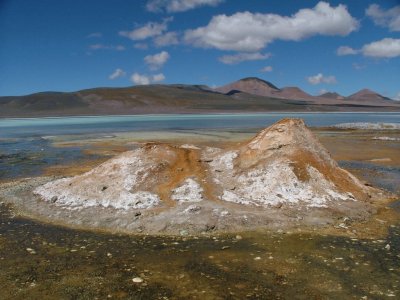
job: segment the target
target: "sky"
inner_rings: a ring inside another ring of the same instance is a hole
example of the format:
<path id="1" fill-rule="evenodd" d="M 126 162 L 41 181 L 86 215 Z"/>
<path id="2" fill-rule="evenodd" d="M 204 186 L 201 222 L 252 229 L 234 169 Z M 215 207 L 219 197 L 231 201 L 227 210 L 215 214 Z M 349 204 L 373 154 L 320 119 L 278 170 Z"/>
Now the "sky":
<path id="1" fill-rule="evenodd" d="M 121 87 L 144 84 L 203 84 L 212 87 L 220 86 L 245 77 L 257 77 L 269 81 L 278 87 L 297 86 L 314 96 L 327 91 L 334 91 L 346 96 L 364 88 L 369 88 L 385 96 L 400 100 L 400 0 L 373 1 L 249 0 L 59 0 L 0 0 L 0 95 L 22 95 L 45 91 L 58 91 L 67 92 L 98 87 Z"/>

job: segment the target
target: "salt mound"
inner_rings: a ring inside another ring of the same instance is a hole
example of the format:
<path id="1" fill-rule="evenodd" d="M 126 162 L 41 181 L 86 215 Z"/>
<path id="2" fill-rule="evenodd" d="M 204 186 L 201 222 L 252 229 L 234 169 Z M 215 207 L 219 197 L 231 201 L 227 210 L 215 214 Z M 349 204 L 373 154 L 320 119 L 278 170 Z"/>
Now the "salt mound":
<path id="1" fill-rule="evenodd" d="M 364 200 L 368 198 L 368 189 L 357 179 L 346 171 L 340 168 L 327 151 L 318 141 L 301 119 L 284 119 L 260 132 L 257 136 L 234 151 L 219 153 L 213 157 L 212 167 L 219 169 L 214 179 L 216 185 L 220 187 L 220 199 L 227 201 L 244 204 L 252 204 L 258 206 L 280 206 L 284 204 L 303 204 L 310 207 L 318 207 L 327 206 L 329 202 L 338 201 L 354 201 L 355 199 Z"/>
<path id="2" fill-rule="evenodd" d="M 358 179 L 339 167 L 329 154 L 300 119 L 284 119 L 263 130 L 250 141 L 232 149 L 200 148 L 192 145 L 177 147 L 165 144 L 148 144 L 139 149 L 126 152 L 104 163 L 87 173 L 77 176 L 53 181 L 37 188 L 34 192 L 45 200 L 66 208 L 103 207 L 110 207 L 118 209 L 151 209 L 155 207 L 172 208 L 194 202 L 203 203 L 208 200 L 217 203 L 231 202 L 244 205 L 263 207 L 299 206 L 310 207 L 327 207 L 341 201 L 361 201 L 369 199 L 372 189 L 363 185 Z"/>

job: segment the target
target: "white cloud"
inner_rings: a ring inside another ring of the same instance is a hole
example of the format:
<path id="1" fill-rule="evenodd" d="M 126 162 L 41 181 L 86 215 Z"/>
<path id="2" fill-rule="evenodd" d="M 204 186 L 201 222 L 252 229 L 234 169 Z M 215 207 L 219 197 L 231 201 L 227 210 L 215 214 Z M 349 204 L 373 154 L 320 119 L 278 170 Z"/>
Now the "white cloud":
<path id="1" fill-rule="evenodd" d="M 392 58 L 400 56 L 400 39 L 386 38 L 384 38 L 384 39 L 367 44 L 363 46 L 361 50 L 364 56 L 383 58 Z"/>
<path id="2" fill-rule="evenodd" d="M 207 26 L 185 31 L 185 41 L 198 47 L 211 48 L 216 48 L 222 50 L 233 50 L 245 52 L 259 51 L 274 40 L 285 40 L 298 41 L 315 35 L 340 36 L 344 36 L 358 29 L 359 25 L 358 21 L 350 15 L 345 5 L 339 5 L 336 7 L 331 7 L 329 3 L 321 1 L 313 9 L 302 9 L 292 16 L 283 16 L 275 14 L 266 14 L 246 12 L 240 12 L 230 16 L 224 15 L 218 15 L 213 17 Z"/>
<path id="3" fill-rule="evenodd" d="M 152 81 L 155 82 L 160 82 L 165 80 L 165 76 L 161 73 L 157 74 L 152 76 Z"/>
<path id="4" fill-rule="evenodd" d="M 174 19 L 171 17 L 165 19 L 160 23 L 153 22 L 149 22 L 144 25 L 141 27 L 136 28 L 131 31 L 120 31 L 119 34 L 121 36 L 126 37 L 132 40 L 144 40 L 148 38 L 158 36 L 160 35 L 167 30 L 168 26 L 168 23 Z"/>
<path id="5" fill-rule="evenodd" d="M 153 75 L 150 76 L 137 73 L 133 73 L 135 74 L 132 74 L 131 79 L 132 82 L 137 85 L 148 85 L 152 83 L 156 83 L 165 80 L 165 76 L 161 73 Z"/>
<path id="6" fill-rule="evenodd" d="M 95 32 L 90 34 L 86 37 L 91 38 L 101 38 L 103 36 L 101 32 Z"/>
<path id="7" fill-rule="evenodd" d="M 357 54 L 359 51 L 350 47 L 346 46 L 340 46 L 337 50 L 337 54 L 338 56 L 353 55 Z"/>
<path id="8" fill-rule="evenodd" d="M 120 45 L 111 45 L 97 44 L 93 44 L 88 47 L 92 50 L 112 50 L 123 51 L 127 49 L 124 46 Z"/>
<path id="9" fill-rule="evenodd" d="M 325 76 L 321 73 L 318 74 L 313 76 L 307 77 L 308 82 L 311 84 L 316 85 L 322 83 L 331 84 L 335 84 L 337 81 L 335 77 L 336 76 Z"/>
<path id="10" fill-rule="evenodd" d="M 126 72 L 119 68 L 117 68 L 113 73 L 109 75 L 109 79 L 112 80 L 122 77 L 126 75 Z"/>
<path id="11" fill-rule="evenodd" d="M 225 55 L 219 58 L 219 61 L 225 64 L 237 64 L 244 61 L 260 60 L 264 60 L 270 57 L 272 55 L 268 53 L 264 54 L 258 53 L 237 53 L 239 54 L 229 55 Z"/>
<path id="12" fill-rule="evenodd" d="M 272 72 L 273 71 L 273 67 L 271 66 L 266 66 L 259 71 L 264 72 Z"/>
<path id="13" fill-rule="evenodd" d="M 202 6 L 215 6 L 223 2 L 225 0 L 149 0 L 146 6 L 146 10 L 153 12 L 159 12 L 163 11 L 170 12 L 181 12 L 193 9 Z"/>
<path id="14" fill-rule="evenodd" d="M 133 46 L 135 49 L 146 50 L 148 49 L 148 45 L 145 43 L 135 43 Z"/>
<path id="15" fill-rule="evenodd" d="M 151 70 L 156 70 L 160 68 L 167 62 L 170 57 L 169 53 L 165 51 L 163 51 L 159 53 L 154 55 L 147 55 L 144 59 L 145 63 L 148 65 Z"/>
<path id="16" fill-rule="evenodd" d="M 159 47 L 173 45 L 175 45 L 179 43 L 178 39 L 178 35 L 177 32 L 168 32 L 163 35 L 158 36 L 154 38 L 154 44 Z"/>
<path id="17" fill-rule="evenodd" d="M 399 5 L 387 10 L 382 10 L 379 5 L 375 4 L 371 4 L 366 10 L 366 15 L 372 18 L 373 22 L 377 25 L 384 27 L 388 27 L 390 31 L 400 31 L 400 5 Z"/>

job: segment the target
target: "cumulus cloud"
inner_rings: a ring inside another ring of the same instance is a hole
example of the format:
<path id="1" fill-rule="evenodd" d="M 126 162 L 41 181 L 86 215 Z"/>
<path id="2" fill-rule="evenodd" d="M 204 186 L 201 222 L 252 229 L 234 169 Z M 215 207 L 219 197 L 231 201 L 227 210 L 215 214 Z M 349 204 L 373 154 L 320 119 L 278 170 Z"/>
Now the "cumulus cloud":
<path id="1" fill-rule="evenodd" d="M 272 72 L 273 71 L 273 67 L 271 66 L 266 66 L 259 71 L 264 72 Z"/>
<path id="2" fill-rule="evenodd" d="M 361 50 L 364 56 L 383 58 L 392 58 L 400 56 L 400 39 L 386 38 L 384 38 L 384 39 L 367 44 L 363 46 Z"/>
<path id="3" fill-rule="evenodd" d="M 167 46 L 171 45 L 175 45 L 179 43 L 178 39 L 178 35 L 177 32 L 168 32 L 164 34 L 154 38 L 154 44 L 159 47 Z"/>
<path id="4" fill-rule="evenodd" d="M 358 29 L 359 25 L 358 21 L 350 15 L 345 5 L 339 5 L 336 7 L 331 7 L 329 3 L 321 1 L 313 9 L 302 9 L 292 16 L 283 16 L 275 14 L 266 14 L 246 12 L 240 12 L 230 16 L 224 15 L 218 15 L 213 17 L 207 26 L 198 28 L 193 30 L 186 30 L 184 38 L 186 42 L 198 47 L 211 48 L 216 48 L 222 50 L 234 50 L 244 52 L 252 52 L 259 51 L 267 45 L 275 40 L 282 40 L 299 41 L 312 36 L 318 35 L 337 36 L 345 36 Z"/>
<path id="5" fill-rule="evenodd" d="M 337 50 L 337 54 L 338 56 L 353 55 L 357 54 L 359 51 L 350 47 L 346 46 L 340 46 Z"/>
<path id="6" fill-rule="evenodd" d="M 109 79 L 112 80 L 122 77 L 126 75 L 126 72 L 119 68 L 117 68 L 113 73 L 109 75 Z"/>
<path id="7" fill-rule="evenodd" d="M 165 80 L 165 76 L 161 73 L 157 74 L 152 76 L 152 81 L 155 82 L 160 82 Z"/>
<path id="8" fill-rule="evenodd" d="M 161 23 L 153 22 L 149 22 L 142 26 L 134 29 L 130 31 L 120 31 L 119 34 L 121 36 L 126 37 L 132 40 L 143 40 L 160 35 L 167 30 L 168 26 L 168 23 L 174 19 L 171 17 L 164 19 Z"/>
<path id="9" fill-rule="evenodd" d="M 110 50 L 123 51 L 127 49 L 122 45 L 111 45 L 97 44 L 93 44 L 88 47 L 92 50 L 101 50 L 101 49 L 106 50 Z"/>
<path id="10" fill-rule="evenodd" d="M 319 74 L 313 76 L 307 77 L 307 81 L 311 84 L 315 85 L 323 83 L 330 84 L 335 84 L 337 81 L 335 77 L 336 76 L 325 76 L 321 73 L 317 73 Z"/>
<path id="11" fill-rule="evenodd" d="M 366 15 L 370 17 L 376 25 L 384 27 L 388 27 L 390 31 L 400 31 L 400 5 L 399 5 L 387 10 L 382 10 L 379 5 L 375 4 L 371 4 L 366 10 Z"/>
<path id="12" fill-rule="evenodd" d="M 136 85 L 148 85 L 152 83 L 156 83 L 165 80 L 165 76 L 161 73 L 149 76 L 147 75 L 137 73 L 133 73 L 131 77 L 131 81 Z"/>
<path id="13" fill-rule="evenodd" d="M 232 55 L 226 55 L 219 57 L 219 61 L 225 64 L 237 64 L 244 61 L 263 60 L 264 60 L 270 57 L 271 55 L 270 53 L 262 54 L 257 52 L 255 53 L 240 53 Z"/>
<path id="14" fill-rule="evenodd" d="M 163 51 L 154 55 L 147 55 L 144 59 L 145 63 L 148 65 L 151 70 L 156 70 L 160 68 L 167 62 L 170 57 L 169 53 L 165 51 Z"/>
<path id="15" fill-rule="evenodd" d="M 193 9 L 202 6 L 216 6 L 225 0 L 151 0 L 147 2 L 146 9 L 151 12 L 160 12 L 164 11 L 169 12 L 181 12 Z"/>

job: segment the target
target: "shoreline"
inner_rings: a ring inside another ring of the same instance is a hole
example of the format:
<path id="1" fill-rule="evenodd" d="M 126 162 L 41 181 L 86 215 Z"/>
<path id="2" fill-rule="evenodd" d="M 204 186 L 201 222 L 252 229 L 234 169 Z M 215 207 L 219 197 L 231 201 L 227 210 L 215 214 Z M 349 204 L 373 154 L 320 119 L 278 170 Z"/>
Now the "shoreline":
<path id="1" fill-rule="evenodd" d="M 208 112 L 198 113 L 194 112 L 170 113 L 154 113 L 120 114 L 113 114 L 83 115 L 65 115 L 43 116 L 12 117 L 4 117 L 0 116 L 0 121 L 6 120 L 45 119 L 51 119 L 74 118 L 90 118 L 113 117 L 156 117 L 181 116 L 183 117 L 188 116 L 192 116 L 196 115 L 204 117 L 205 116 L 219 116 L 223 115 L 236 116 L 268 115 L 270 114 L 274 115 L 283 114 L 372 114 L 376 113 L 391 114 L 400 114 L 400 109 L 396 111 L 383 111 L 379 110 L 369 111 L 304 111 L 253 111 L 240 113 L 234 112 Z"/>

